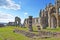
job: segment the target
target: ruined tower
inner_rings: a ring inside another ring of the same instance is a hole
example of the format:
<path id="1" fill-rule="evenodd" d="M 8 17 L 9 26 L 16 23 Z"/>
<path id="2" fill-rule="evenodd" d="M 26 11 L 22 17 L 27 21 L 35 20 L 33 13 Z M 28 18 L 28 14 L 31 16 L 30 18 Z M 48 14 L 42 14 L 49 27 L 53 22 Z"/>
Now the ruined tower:
<path id="1" fill-rule="evenodd" d="M 57 27 L 59 27 L 60 25 L 59 21 L 60 23 L 60 0 L 54 0 L 56 1 L 55 6 L 56 4 L 56 13 L 57 23 Z"/>
<path id="2" fill-rule="evenodd" d="M 50 2 L 49 6 L 48 10 L 49 8 L 48 12 L 48 16 L 49 20 L 48 18 L 49 27 L 51 28 L 55 28 L 60 26 L 60 22 L 59 24 L 60 20 L 60 0 L 55 0 L 55 5 L 52 5 Z"/>
<path id="3" fill-rule="evenodd" d="M 29 31 L 33 31 L 32 24 L 32 16 L 29 16 Z"/>
<path id="4" fill-rule="evenodd" d="M 48 24 L 47 25 L 48 22 L 46 12 L 47 11 L 44 10 L 40 11 L 40 17 L 39 15 L 40 19 L 40 26 L 43 30 L 44 29 L 46 28 Z"/>

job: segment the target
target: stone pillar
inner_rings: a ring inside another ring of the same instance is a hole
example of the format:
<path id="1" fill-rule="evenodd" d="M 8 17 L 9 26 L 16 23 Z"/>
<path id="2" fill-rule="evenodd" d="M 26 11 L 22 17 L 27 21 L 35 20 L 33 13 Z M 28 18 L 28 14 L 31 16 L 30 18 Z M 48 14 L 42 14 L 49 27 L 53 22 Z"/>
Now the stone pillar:
<path id="1" fill-rule="evenodd" d="M 29 16 L 29 31 L 33 31 L 32 24 L 32 16 Z"/>
<path id="2" fill-rule="evenodd" d="M 50 7 L 49 9 L 48 16 L 49 20 L 48 18 L 48 25 L 50 29 L 51 26 L 51 18 L 50 11 Z"/>
<path id="3" fill-rule="evenodd" d="M 17 17 L 15 17 L 15 25 L 17 28 Z"/>
<path id="4" fill-rule="evenodd" d="M 51 29 L 51 16 L 49 16 L 49 26 Z"/>
<path id="5" fill-rule="evenodd" d="M 58 11 L 58 6 L 59 6 L 57 1 L 59 0 L 56 0 L 56 13 L 57 23 L 57 27 L 59 27 L 59 21 L 58 17 L 59 13 L 58 14 L 59 9 Z"/>
<path id="6" fill-rule="evenodd" d="M 57 29 L 59 26 L 59 21 L 57 17 Z"/>

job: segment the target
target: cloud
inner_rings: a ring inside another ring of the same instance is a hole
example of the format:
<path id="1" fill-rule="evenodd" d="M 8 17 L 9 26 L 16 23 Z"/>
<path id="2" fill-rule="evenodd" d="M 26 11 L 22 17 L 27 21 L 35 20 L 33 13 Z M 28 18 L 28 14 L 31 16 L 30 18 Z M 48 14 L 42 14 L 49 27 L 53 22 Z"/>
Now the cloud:
<path id="1" fill-rule="evenodd" d="M 0 0 L 0 8 L 11 9 L 16 10 L 21 9 L 21 5 L 17 4 L 12 0 Z"/>
<path id="2" fill-rule="evenodd" d="M 0 12 L 0 22 L 8 23 L 9 22 L 14 22 L 15 15 L 14 17 L 13 15 L 6 13 Z"/>
<path id="3" fill-rule="evenodd" d="M 27 17 L 29 16 L 27 12 L 24 13 L 24 18 L 21 19 L 21 22 L 23 25 L 25 18 L 29 18 Z"/>
<path id="4" fill-rule="evenodd" d="M 24 16 L 28 16 L 28 13 L 26 12 L 25 11 Z"/>

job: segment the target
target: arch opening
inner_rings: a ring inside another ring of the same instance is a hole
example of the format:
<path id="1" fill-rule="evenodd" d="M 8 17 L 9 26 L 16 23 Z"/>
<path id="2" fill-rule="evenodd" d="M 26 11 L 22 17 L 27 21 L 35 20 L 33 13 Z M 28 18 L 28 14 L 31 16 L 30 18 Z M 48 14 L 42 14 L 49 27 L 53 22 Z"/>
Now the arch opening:
<path id="1" fill-rule="evenodd" d="M 57 26 L 57 20 L 55 16 L 52 16 L 51 19 L 51 28 L 56 28 Z"/>

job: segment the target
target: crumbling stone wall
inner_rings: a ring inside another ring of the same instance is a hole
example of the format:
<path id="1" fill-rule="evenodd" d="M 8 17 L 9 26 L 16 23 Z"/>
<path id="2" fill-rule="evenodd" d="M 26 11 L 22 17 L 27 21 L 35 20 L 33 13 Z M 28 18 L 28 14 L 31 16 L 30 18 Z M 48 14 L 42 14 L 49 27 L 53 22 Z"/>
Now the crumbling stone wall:
<path id="1" fill-rule="evenodd" d="M 15 24 L 16 28 L 18 25 L 19 27 L 21 23 L 21 19 L 19 17 L 15 17 Z"/>

